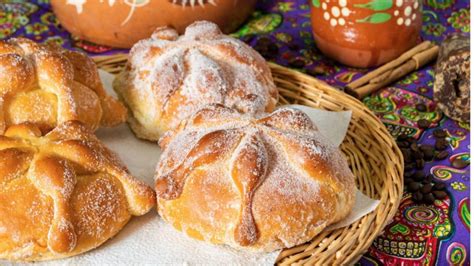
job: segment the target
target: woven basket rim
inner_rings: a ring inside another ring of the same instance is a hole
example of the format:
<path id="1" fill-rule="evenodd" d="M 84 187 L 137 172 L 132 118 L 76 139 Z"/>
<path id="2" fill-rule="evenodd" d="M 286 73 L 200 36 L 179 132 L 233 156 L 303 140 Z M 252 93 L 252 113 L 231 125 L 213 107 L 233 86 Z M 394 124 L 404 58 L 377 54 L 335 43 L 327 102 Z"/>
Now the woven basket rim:
<path id="1" fill-rule="evenodd" d="M 306 264 L 310 265 L 317 264 L 345 265 L 354 263 L 366 252 L 375 239 L 392 219 L 398 209 L 403 191 L 403 161 L 401 153 L 394 140 L 382 122 L 361 102 L 355 98 L 331 86 L 325 82 L 295 70 L 270 62 L 269 64 L 276 84 L 279 89 L 282 103 L 291 99 L 296 103 L 333 111 L 352 110 L 352 116 L 348 134 L 341 147 L 351 166 L 357 181 L 359 189 L 366 195 L 373 198 L 377 195 L 381 201 L 376 209 L 348 226 L 318 235 L 311 242 L 281 251 L 276 263 L 283 265 L 295 264 L 299 265 Z M 93 57 L 99 68 L 114 74 L 122 69 L 128 57 L 125 53 L 115 55 Z M 378 152 L 377 156 L 370 154 L 373 152 Z M 384 168 L 383 171 L 375 168 Z"/>

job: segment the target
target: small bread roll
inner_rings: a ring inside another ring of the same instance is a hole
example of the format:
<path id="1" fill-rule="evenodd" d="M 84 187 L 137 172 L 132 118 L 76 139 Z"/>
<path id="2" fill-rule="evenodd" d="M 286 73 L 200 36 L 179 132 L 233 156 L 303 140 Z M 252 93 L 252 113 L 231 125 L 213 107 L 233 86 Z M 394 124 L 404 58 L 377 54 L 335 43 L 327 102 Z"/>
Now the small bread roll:
<path id="1" fill-rule="evenodd" d="M 254 50 L 243 42 L 229 36 L 222 34 L 217 25 L 210 22 L 201 21 L 188 26 L 184 35 L 180 36 L 174 29 L 165 27 L 156 29 L 151 38 L 138 42 L 131 50 L 126 68 L 117 77 L 114 83 L 114 89 L 130 110 L 129 123 L 135 134 L 140 138 L 156 141 L 165 131 L 175 128 L 179 123 L 207 104 L 217 103 L 234 108 L 244 113 L 269 112 L 273 111 L 278 99 L 278 93 L 273 81 L 271 72 L 265 60 Z"/>
<path id="2" fill-rule="evenodd" d="M 57 46 L 50 46 L 36 43 L 30 40 L 21 38 L 13 38 L 6 41 L 0 41 L 0 135 L 10 126 L 23 123 L 35 124 L 44 133 L 49 131 L 59 124 L 72 120 L 80 121 L 91 130 L 95 130 L 100 126 L 114 126 L 125 121 L 127 112 L 124 106 L 117 100 L 106 94 L 100 80 L 96 66 L 91 59 L 84 54 L 76 51 L 69 51 Z"/>
<path id="3" fill-rule="evenodd" d="M 0 140 L 0 259 L 15 261 L 37 261 L 57 259 L 73 256 L 95 248 L 118 233 L 132 217 L 145 214 L 155 205 L 156 198 L 153 190 L 130 175 L 115 155 L 111 152 L 84 126 L 77 122 L 71 121 L 60 125 L 44 137 L 38 127 L 24 124 L 11 126 Z"/>
<path id="4" fill-rule="evenodd" d="M 343 219 L 350 213 L 355 201 L 355 180 L 341 151 L 324 138 L 306 114 L 301 111 L 289 108 L 278 109 L 271 114 L 253 116 L 242 114 L 221 105 L 212 105 L 201 110 L 174 130 L 169 132 L 161 139 L 160 144 L 164 150 L 157 167 L 155 183 L 158 201 L 158 210 L 163 219 L 179 230 L 194 238 L 217 244 L 226 244 L 236 248 L 269 251 L 291 247 L 311 240 L 326 227 Z"/>

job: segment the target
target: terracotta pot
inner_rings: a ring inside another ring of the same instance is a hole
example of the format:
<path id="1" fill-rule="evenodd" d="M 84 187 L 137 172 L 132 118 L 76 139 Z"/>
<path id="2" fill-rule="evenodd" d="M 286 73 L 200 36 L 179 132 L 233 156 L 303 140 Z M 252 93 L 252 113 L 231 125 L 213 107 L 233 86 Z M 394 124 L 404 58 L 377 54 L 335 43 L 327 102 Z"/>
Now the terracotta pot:
<path id="1" fill-rule="evenodd" d="M 421 0 L 311 0 L 311 18 L 314 38 L 319 49 L 328 56 L 344 64 L 355 67 L 370 67 L 377 66 L 392 60 L 416 44 L 422 24 Z"/>
<path id="2" fill-rule="evenodd" d="M 72 34 L 81 38 L 96 43 L 116 47 L 129 48 L 139 40 L 149 37 L 158 26 L 172 26 L 182 33 L 186 26 L 197 20 L 207 20 L 217 23 L 225 33 L 233 32 L 255 9 L 256 0 L 152 0 L 110 0 L 106 1 L 90 0 L 65 1 L 61 0 L 51 0 L 51 5 L 61 24 Z"/>

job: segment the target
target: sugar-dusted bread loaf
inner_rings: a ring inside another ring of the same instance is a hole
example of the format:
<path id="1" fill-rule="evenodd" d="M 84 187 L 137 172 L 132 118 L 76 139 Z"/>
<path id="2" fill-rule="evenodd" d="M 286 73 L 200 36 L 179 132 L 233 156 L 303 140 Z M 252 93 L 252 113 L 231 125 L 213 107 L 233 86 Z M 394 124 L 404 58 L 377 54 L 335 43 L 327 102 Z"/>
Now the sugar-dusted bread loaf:
<path id="1" fill-rule="evenodd" d="M 29 122 L 36 125 L 44 132 L 51 130 L 57 125 L 67 121 L 76 120 L 83 122 L 89 128 L 94 130 L 101 126 L 113 126 L 125 121 L 127 113 L 125 107 L 118 101 L 107 95 L 100 81 L 96 66 L 91 59 L 84 54 L 79 52 L 66 50 L 59 47 L 39 44 L 27 39 L 19 38 L 0 42 L 0 135 L 11 125 Z"/>
<path id="2" fill-rule="evenodd" d="M 129 123 L 132 129 L 138 137 L 150 140 L 157 140 L 164 132 L 177 126 L 180 121 L 188 117 L 206 104 L 217 103 L 225 105 L 246 113 L 252 113 L 265 111 L 272 112 L 277 102 L 278 94 L 270 70 L 264 59 L 254 50 L 242 42 L 229 36 L 222 34 L 218 27 L 213 23 L 201 21 L 188 26 L 184 35 L 179 36 L 177 32 L 170 28 L 158 28 L 150 38 L 138 42 L 131 50 L 128 63 L 125 69 L 117 78 L 114 83 L 114 88 L 130 110 Z"/>
<path id="3" fill-rule="evenodd" d="M 118 233 L 132 216 L 142 215 L 149 211 L 156 203 L 154 191 L 143 183 L 131 176 L 115 155 L 102 145 L 89 129 L 74 120 L 60 125 L 46 135 L 42 135 L 38 127 L 24 124 L 11 126 L 0 140 L 0 258 L 15 261 L 39 261 L 69 257 L 95 248 Z"/>
<path id="4" fill-rule="evenodd" d="M 262 251 L 269 251 L 293 246 L 309 241 L 329 225 L 336 223 L 348 215 L 355 201 L 355 180 L 341 151 L 322 136 L 307 115 L 295 109 L 283 108 L 269 114 L 253 116 L 242 114 L 221 105 L 212 105 L 199 111 L 173 131 L 169 131 L 159 142 L 164 150 L 157 167 L 155 183 L 158 201 L 158 209 L 162 218 L 179 230 L 194 238 L 220 244 Z"/>

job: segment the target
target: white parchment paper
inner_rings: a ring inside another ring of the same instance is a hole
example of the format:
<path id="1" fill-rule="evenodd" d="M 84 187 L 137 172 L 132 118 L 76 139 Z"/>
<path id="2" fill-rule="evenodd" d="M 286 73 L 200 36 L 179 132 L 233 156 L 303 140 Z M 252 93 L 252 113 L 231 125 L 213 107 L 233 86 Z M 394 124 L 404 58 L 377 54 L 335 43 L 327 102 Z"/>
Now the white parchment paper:
<path id="1" fill-rule="evenodd" d="M 161 220 L 154 209 L 146 215 L 141 217 L 134 217 L 118 235 L 100 247 L 90 252 L 67 259 L 39 264 L 51 265 L 189 265 L 273 265 L 280 251 L 264 254 L 238 251 L 228 247 L 212 245 L 189 238 Z M 116 152 L 127 166 L 133 175 L 152 186 L 155 167 L 160 155 L 160 149 L 156 143 L 141 140 L 137 139 L 125 123 L 124 124 L 118 127 L 109 129 L 100 129 L 97 133 L 98 137 L 112 150 Z M 297 108 L 307 113 L 325 136 L 336 145 L 340 145 L 345 137 L 351 117 L 351 112 L 329 112 L 299 105 L 292 105 L 293 108 Z M 350 215 L 344 220 L 330 227 L 332 229 L 346 226 L 354 222 L 377 207 L 379 201 L 371 199 L 359 191 L 357 191 L 356 203 Z M 113 76 L 101 70 L 100 74 L 108 93 L 115 95 L 111 85 Z"/>

